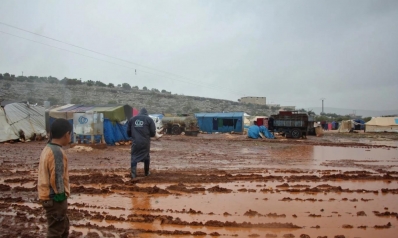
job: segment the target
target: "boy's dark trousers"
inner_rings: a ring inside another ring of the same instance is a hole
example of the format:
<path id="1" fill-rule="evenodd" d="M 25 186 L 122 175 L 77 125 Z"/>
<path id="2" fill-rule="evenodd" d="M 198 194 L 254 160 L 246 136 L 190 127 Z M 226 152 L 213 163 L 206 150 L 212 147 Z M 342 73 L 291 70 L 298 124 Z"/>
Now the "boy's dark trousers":
<path id="1" fill-rule="evenodd" d="M 44 201 L 42 203 L 44 209 L 45 209 L 46 213 L 48 228 L 47 238 L 67 238 L 69 235 L 69 220 L 66 213 L 67 211 L 68 204 L 67 199 L 61 202 L 57 202 L 52 200 Z"/>

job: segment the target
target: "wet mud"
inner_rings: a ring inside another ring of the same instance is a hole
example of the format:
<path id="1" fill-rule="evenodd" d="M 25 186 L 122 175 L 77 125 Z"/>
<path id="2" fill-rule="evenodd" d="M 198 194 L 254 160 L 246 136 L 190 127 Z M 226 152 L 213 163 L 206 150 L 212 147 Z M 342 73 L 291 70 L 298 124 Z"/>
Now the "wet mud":
<path id="1" fill-rule="evenodd" d="M 164 136 L 161 140 L 153 141 L 151 148 L 151 175 L 145 178 L 142 164 L 138 165 L 138 178 L 130 180 L 129 145 L 86 149 L 64 148 L 68 156 L 72 197 L 68 198 L 69 206 L 68 214 L 71 224 L 71 237 L 216 237 L 220 236 L 247 237 L 395 237 L 398 223 L 398 151 L 396 146 L 377 143 L 368 138 L 368 143 L 362 143 L 360 138 L 340 138 L 336 135 L 302 140 L 250 140 L 240 135 L 200 135 L 195 138 L 180 136 Z M 0 144 L 0 233 L 5 237 L 45 237 L 46 221 L 44 212 L 37 199 L 37 169 L 39 158 L 44 142 Z"/>

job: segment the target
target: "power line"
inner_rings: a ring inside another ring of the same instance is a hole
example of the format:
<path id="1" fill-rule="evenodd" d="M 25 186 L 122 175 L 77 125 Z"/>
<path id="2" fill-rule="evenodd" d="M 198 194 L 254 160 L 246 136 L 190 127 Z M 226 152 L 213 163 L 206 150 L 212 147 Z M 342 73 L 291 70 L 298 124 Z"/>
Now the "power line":
<path id="1" fill-rule="evenodd" d="M 66 42 L 50 37 L 46 36 L 18 27 L 2 22 L 0 22 L 0 24 L 4 25 L 8 27 L 12 28 L 42 37 L 48 39 L 64 44 L 77 48 L 97 54 L 107 57 L 111 58 L 141 67 L 160 72 L 164 74 L 174 75 L 172 76 L 175 77 L 186 79 L 190 81 L 194 81 L 186 77 L 176 74 L 165 71 L 150 67 L 146 66 L 133 62 L 123 59 L 106 54 L 93 50 L 89 49 L 73 44 Z M 242 92 L 237 92 L 227 89 L 229 91 L 234 93 L 235 94 L 245 94 Z M 208 86 L 216 86 L 218 85 L 212 84 Z M 199 85 L 201 84 L 196 84 Z"/>
<path id="2" fill-rule="evenodd" d="M 1 31 L 0 32 L 1 33 L 6 34 L 15 37 L 29 41 L 39 44 L 65 51 L 71 53 L 79 55 L 85 57 L 105 62 L 111 64 L 121 67 L 124 67 L 129 69 L 136 70 L 137 69 L 128 66 L 122 65 L 116 63 L 86 55 L 55 46 L 40 42 L 36 41 L 26 38 L 9 33 Z M 201 84 L 194 82 L 171 77 L 169 76 L 158 74 L 151 72 L 143 70 L 139 70 L 141 72 L 154 75 L 172 80 L 178 81 L 203 87 L 215 90 L 220 90 L 219 88 L 215 88 Z M 228 90 L 229 91 L 237 94 L 237 92 L 235 92 Z M 221 90 L 225 90 L 224 88 Z"/>

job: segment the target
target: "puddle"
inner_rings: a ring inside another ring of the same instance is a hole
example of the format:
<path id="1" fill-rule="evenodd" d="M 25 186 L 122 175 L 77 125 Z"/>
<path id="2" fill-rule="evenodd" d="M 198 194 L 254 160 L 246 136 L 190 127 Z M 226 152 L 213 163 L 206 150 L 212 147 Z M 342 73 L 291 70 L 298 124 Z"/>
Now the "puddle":
<path id="1" fill-rule="evenodd" d="M 208 184 L 204 187 L 209 188 L 215 186 L 232 189 L 232 193 L 205 193 L 173 195 L 164 196 L 139 193 L 127 193 L 104 196 L 81 195 L 70 200 L 71 203 L 76 202 L 94 205 L 100 208 L 79 208 L 100 213 L 106 212 L 117 217 L 127 217 L 131 214 L 166 215 L 185 222 L 200 222 L 205 223 L 211 220 L 222 222 L 232 222 L 241 223 L 248 222 L 252 224 L 265 223 L 292 223 L 304 228 L 300 229 L 225 227 L 200 226 L 167 224 L 163 224 L 157 219 L 150 223 L 119 221 L 103 221 L 89 220 L 90 223 L 105 227 L 111 225 L 117 228 L 130 229 L 141 229 L 171 231 L 177 230 L 193 232 L 200 231 L 209 234 L 216 231 L 220 234 L 247 237 L 252 234 L 258 234 L 262 236 L 266 234 L 278 234 L 279 238 L 286 234 L 290 233 L 298 237 L 302 234 L 313 236 L 343 234 L 347 237 L 372 237 L 376 235 L 382 237 L 393 237 L 394 228 L 381 230 L 371 228 L 376 225 L 384 225 L 389 222 L 396 228 L 398 224 L 396 217 L 376 217 L 372 211 L 384 212 L 387 207 L 389 212 L 398 212 L 398 205 L 395 194 L 388 194 L 333 192 L 312 194 L 303 192 L 297 193 L 292 193 L 281 191 L 276 193 L 277 186 L 282 182 L 270 182 L 264 183 L 239 181 L 241 182 L 215 184 Z M 383 188 L 398 189 L 398 182 L 394 181 L 390 183 L 383 181 L 341 181 L 326 183 L 331 186 L 340 186 L 344 189 L 358 189 L 379 190 Z M 298 184 L 314 187 L 326 182 L 315 183 L 302 181 L 288 184 L 292 186 Z M 255 189 L 257 192 L 238 192 L 240 188 Z M 244 215 L 249 211 L 256 211 L 259 215 L 253 216 Z M 154 234 L 140 234 L 140 237 L 158 237 Z M 272 188 L 273 192 L 259 192 L 263 188 Z M 342 228 L 344 224 L 353 225 L 353 229 Z M 125 209 L 126 210 L 113 210 L 108 208 L 113 206 Z M 359 211 L 365 212 L 366 216 L 356 216 Z M 358 226 L 369 226 L 366 230 L 357 229 Z M 291 201 L 282 201 L 287 197 L 294 199 Z M 77 223 L 85 224 L 88 220 L 84 220 Z M 168 184 L 156 185 L 165 188 Z M 147 184 L 144 186 L 153 186 L 156 184 Z M 322 228 L 310 228 L 318 225 Z"/>

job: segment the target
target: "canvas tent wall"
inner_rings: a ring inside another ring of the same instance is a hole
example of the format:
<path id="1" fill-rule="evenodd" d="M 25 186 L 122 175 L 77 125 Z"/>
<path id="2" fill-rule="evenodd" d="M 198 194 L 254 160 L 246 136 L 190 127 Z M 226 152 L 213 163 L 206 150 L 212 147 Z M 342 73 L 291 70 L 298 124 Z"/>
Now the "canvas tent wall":
<path id="1" fill-rule="evenodd" d="M 9 124 L 8 124 L 4 109 L 0 107 L 0 142 L 10 141 L 11 140 L 15 140 L 19 138 L 17 134 L 16 135 Z"/>
<path id="2" fill-rule="evenodd" d="M 126 105 L 115 105 L 95 106 L 77 105 L 69 104 L 64 106 L 52 109 L 48 111 L 48 117 L 47 124 L 51 125 L 54 120 L 58 118 L 62 118 L 67 119 L 73 126 L 73 117 L 74 113 L 80 112 L 84 112 L 88 113 L 92 112 L 103 113 L 104 117 L 104 137 L 107 144 L 113 145 L 117 142 L 127 140 L 129 139 L 127 135 L 126 128 L 126 123 L 127 117 L 125 111 L 126 111 Z M 127 108 L 130 112 L 132 112 L 132 107 Z M 96 138 L 97 143 L 100 138 Z M 133 113 L 128 113 L 130 115 Z"/>
<path id="3" fill-rule="evenodd" d="M 229 112 L 227 113 L 196 113 L 195 116 L 197 119 L 200 130 L 206 132 L 210 133 L 217 132 L 232 132 L 232 131 L 240 133 L 243 132 L 244 126 L 244 112 Z"/>
<path id="4" fill-rule="evenodd" d="M 24 132 L 26 139 L 34 135 L 32 134 L 40 135 L 44 137 L 47 134 L 45 128 L 45 111 L 44 107 L 38 106 L 29 105 L 22 103 L 13 103 L 7 104 L 4 108 L 5 114 L 8 122 L 11 127 L 12 131 L 18 136 L 20 129 Z"/>
<path id="5" fill-rule="evenodd" d="M 369 122 L 365 123 L 365 131 L 368 132 L 398 132 L 398 117 L 373 117 Z"/>
<path id="6" fill-rule="evenodd" d="M 342 121 L 339 125 L 338 132 L 349 132 L 354 129 L 353 126 L 353 122 L 350 120 L 344 120 L 346 121 Z"/>

